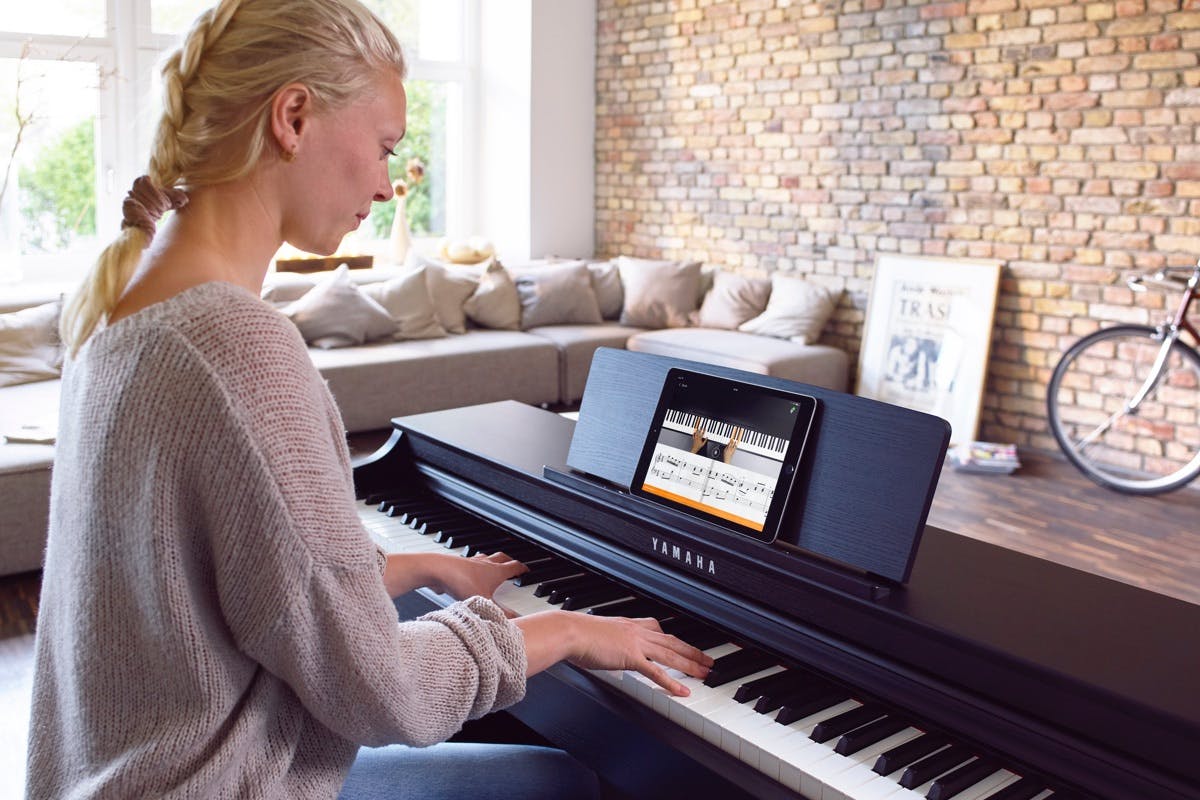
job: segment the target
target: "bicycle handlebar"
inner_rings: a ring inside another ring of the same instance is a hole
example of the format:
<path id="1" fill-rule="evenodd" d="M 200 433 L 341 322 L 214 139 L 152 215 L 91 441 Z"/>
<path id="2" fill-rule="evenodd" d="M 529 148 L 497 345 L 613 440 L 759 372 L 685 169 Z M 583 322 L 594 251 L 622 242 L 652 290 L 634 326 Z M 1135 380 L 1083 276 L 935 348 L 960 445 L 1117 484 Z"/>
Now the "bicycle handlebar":
<path id="1" fill-rule="evenodd" d="M 1145 284 L 1153 284 L 1166 288 L 1175 289 L 1186 288 L 1200 283 L 1200 261 L 1193 267 L 1165 267 L 1131 276 L 1126 278 L 1126 284 L 1133 291 L 1145 291 Z"/>

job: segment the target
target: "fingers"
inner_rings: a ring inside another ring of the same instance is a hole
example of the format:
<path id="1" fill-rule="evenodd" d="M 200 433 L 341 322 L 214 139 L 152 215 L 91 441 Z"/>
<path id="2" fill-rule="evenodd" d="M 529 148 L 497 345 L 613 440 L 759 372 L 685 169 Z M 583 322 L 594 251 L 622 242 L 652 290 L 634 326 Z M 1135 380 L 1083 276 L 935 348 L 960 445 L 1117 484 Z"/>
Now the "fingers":
<path id="1" fill-rule="evenodd" d="M 636 671 L 645 676 L 674 696 L 685 697 L 690 695 L 690 689 L 671 677 L 662 667 L 650 660 L 646 660 Z"/>

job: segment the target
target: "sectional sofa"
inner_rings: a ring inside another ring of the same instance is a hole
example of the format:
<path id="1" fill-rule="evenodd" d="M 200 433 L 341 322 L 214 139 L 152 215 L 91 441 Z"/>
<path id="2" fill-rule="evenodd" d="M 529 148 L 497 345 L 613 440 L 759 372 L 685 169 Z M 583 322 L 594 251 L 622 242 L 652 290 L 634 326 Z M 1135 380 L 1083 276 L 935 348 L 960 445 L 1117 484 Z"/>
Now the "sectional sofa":
<path id="1" fill-rule="evenodd" d="M 528 264 L 540 277 L 529 281 L 517 270 L 503 270 L 502 285 L 514 275 L 518 321 L 512 325 L 513 309 L 497 314 L 501 304 L 475 302 L 501 272 L 494 266 L 466 274 L 457 294 L 441 297 L 465 313 L 443 318 L 432 301 L 425 322 L 399 319 L 398 326 L 420 337 L 357 342 L 336 324 L 313 330 L 311 309 L 299 302 L 333 280 L 290 277 L 269 281 L 263 297 L 293 318 L 310 344 L 310 355 L 338 401 L 348 433 L 387 428 L 391 417 L 506 399 L 553 407 L 570 407 L 581 399 L 592 357 L 598 347 L 627 348 L 737 367 L 837 390 L 846 389 L 849 369 L 848 354 L 829 346 L 724 327 L 697 326 L 705 299 L 725 282 L 718 276 L 684 292 L 698 293 L 679 307 L 692 309 L 689 320 L 655 300 L 640 317 L 627 295 L 563 312 L 563 285 L 545 277 L 569 271 Z M 53 444 L 0 443 L 0 575 L 39 569 L 45 541 Z M 0 380 L 0 433 L 9 434 L 28 426 L 53 430 L 57 420 L 59 379 L 51 378 L 6 385 Z M 4 377 L 4 341 L 22 309 L 45 308 L 56 296 L 10 296 L 0 299 L 0 378 Z M 353 276 L 354 291 L 366 295 L 374 284 L 379 307 L 397 307 L 384 288 L 398 285 L 399 275 L 373 271 Z M 596 296 L 604 289 L 593 263 L 587 272 Z M 585 295 L 578 282 L 584 274 L 575 266 L 571 296 Z M 635 269 L 627 270 L 628 288 L 636 291 Z M 503 329 L 482 327 L 478 320 L 505 324 Z M 402 304 L 406 315 L 412 310 L 411 297 Z M 709 313 L 708 323 L 727 323 Z M 761 283 L 757 285 L 760 300 L 766 302 Z M 339 321 L 353 313 L 332 315 Z M 461 326 L 462 333 L 446 333 Z"/>

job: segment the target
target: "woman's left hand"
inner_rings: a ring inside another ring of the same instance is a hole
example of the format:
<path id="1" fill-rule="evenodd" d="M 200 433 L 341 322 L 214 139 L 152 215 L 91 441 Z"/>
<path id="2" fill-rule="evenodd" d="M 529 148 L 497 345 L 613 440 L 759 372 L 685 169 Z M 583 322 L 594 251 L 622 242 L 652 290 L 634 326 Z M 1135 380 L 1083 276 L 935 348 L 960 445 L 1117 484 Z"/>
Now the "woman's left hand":
<path id="1" fill-rule="evenodd" d="M 528 567 L 501 552 L 489 554 L 481 554 L 468 558 L 446 554 L 433 575 L 434 581 L 430 587 L 447 594 L 459 600 L 478 595 L 491 599 L 494 592 L 503 582 L 527 571 Z"/>

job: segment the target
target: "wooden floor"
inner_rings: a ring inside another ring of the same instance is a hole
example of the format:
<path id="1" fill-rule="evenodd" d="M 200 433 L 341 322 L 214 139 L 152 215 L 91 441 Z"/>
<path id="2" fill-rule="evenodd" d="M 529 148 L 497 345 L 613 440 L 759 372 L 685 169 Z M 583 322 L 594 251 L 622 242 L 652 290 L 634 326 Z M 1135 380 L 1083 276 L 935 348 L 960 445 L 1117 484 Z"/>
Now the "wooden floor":
<path id="1" fill-rule="evenodd" d="M 1195 487 L 1160 497 L 1131 497 L 1113 493 L 1087 481 L 1057 456 L 1022 453 L 1023 467 L 1014 475 L 980 475 L 960 473 L 948 467 L 942 474 L 929 520 L 932 525 L 1156 591 L 1200 605 L 1200 530 L 1196 520 L 1200 505 L 1200 488 Z M 21 797 L 24 783 L 24 759 L 32 669 L 33 638 L 40 581 L 37 573 L 0 578 L 0 798 Z"/>

